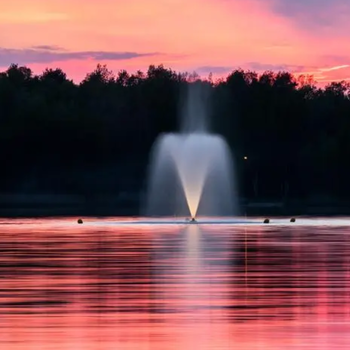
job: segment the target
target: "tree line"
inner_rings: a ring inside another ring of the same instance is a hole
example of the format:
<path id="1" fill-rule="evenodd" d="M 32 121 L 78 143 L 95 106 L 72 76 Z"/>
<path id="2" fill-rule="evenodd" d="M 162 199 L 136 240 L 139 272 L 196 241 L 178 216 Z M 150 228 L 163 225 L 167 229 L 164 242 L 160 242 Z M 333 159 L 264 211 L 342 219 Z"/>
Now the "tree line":
<path id="1" fill-rule="evenodd" d="M 303 198 L 316 195 L 325 195 L 337 198 L 350 198 L 350 84 L 346 82 L 333 82 L 320 89 L 311 76 L 294 76 L 288 72 L 265 72 L 261 74 L 240 69 L 234 70 L 226 78 L 213 81 L 212 76 L 201 80 L 197 74 L 179 73 L 164 67 L 151 65 L 146 72 L 139 71 L 133 74 L 123 70 L 115 74 L 103 65 L 99 65 L 78 84 L 69 79 L 61 69 L 47 69 L 40 75 L 34 75 L 30 68 L 13 64 L 0 74 L 0 156 L 2 167 L 0 175 L 0 192 L 86 193 L 120 191 L 131 189 L 138 191 L 144 188 L 148 161 L 152 144 L 159 134 L 178 130 L 181 111 L 180 101 L 184 90 L 192 84 L 202 85 L 210 90 L 211 106 L 209 113 L 211 129 L 225 137 L 233 152 L 240 196 L 251 198 Z"/>

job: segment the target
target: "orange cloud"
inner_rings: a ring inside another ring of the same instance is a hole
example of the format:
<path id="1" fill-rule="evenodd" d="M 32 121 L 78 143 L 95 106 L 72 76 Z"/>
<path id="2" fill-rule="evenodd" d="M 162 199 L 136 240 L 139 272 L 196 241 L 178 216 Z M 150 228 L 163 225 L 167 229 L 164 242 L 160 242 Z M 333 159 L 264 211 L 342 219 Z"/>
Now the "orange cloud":
<path id="1" fill-rule="evenodd" d="M 346 68 L 350 67 L 349 65 L 340 65 L 342 66 L 338 66 L 326 68 L 320 68 L 319 71 L 324 72 L 328 72 L 332 71 Z"/>

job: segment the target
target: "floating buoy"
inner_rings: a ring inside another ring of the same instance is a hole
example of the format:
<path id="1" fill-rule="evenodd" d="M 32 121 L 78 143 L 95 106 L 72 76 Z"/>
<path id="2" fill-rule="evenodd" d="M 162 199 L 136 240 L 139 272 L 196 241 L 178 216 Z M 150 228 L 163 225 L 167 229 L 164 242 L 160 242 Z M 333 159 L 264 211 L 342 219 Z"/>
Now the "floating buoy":
<path id="1" fill-rule="evenodd" d="M 266 224 L 270 222 L 271 221 L 267 218 L 266 218 L 263 223 Z"/>
<path id="2" fill-rule="evenodd" d="M 296 219 L 295 218 L 291 218 L 290 221 L 290 222 L 294 222 L 292 223 L 296 222 Z"/>
<path id="3" fill-rule="evenodd" d="M 77 222 L 79 224 L 83 224 L 83 220 L 82 219 L 78 219 Z"/>

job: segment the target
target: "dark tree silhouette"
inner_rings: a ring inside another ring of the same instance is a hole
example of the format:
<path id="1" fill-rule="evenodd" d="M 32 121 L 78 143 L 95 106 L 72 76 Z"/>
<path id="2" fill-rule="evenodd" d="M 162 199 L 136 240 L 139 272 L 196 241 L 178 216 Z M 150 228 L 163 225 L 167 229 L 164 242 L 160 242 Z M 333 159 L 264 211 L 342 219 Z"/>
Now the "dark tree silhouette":
<path id="1" fill-rule="evenodd" d="M 13 64 L 5 71 L 0 74 L 0 157 L 2 168 L 0 175 L 0 193 L 74 193 L 88 195 L 108 192 L 139 191 L 143 188 L 150 149 L 156 137 L 163 132 L 175 131 L 179 128 L 180 101 L 188 84 L 205 84 L 211 92 L 212 102 L 210 113 L 212 130 L 225 136 L 235 155 L 241 197 L 279 200 L 302 199 L 323 195 L 335 199 L 350 199 L 350 84 L 343 81 L 330 83 L 324 89 L 318 88 L 311 75 L 295 77 L 288 72 L 275 73 L 268 71 L 260 75 L 255 72 L 238 69 L 229 74 L 227 78 L 214 82 L 211 75 L 207 80 L 201 80 L 197 74 L 178 73 L 163 66 L 150 66 L 147 71 L 131 74 L 124 70 L 115 74 L 104 65 L 98 65 L 79 85 L 70 80 L 61 69 L 47 69 L 39 76 L 33 74 L 31 69 Z"/>

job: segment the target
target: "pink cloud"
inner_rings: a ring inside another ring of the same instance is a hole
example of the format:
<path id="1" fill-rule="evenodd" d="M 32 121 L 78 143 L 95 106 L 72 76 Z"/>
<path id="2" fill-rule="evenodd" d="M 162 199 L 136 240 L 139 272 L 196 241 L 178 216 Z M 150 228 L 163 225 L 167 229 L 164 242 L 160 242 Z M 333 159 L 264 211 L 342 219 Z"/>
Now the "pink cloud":
<path id="1" fill-rule="evenodd" d="M 42 70 L 47 66 L 58 65 L 67 69 L 67 73 L 75 79 L 79 79 L 96 66 L 98 61 L 102 61 L 115 70 L 123 68 L 132 70 L 145 69 L 150 64 L 162 63 L 177 70 L 192 70 L 196 68 L 218 67 L 215 73 L 225 75 L 225 71 L 222 67 L 232 68 L 241 67 L 254 68 L 254 62 L 259 62 L 260 66 L 276 68 L 281 67 L 291 68 L 297 71 L 311 70 L 323 79 L 329 79 L 348 76 L 347 67 L 325 72 L 319 69 L 350 64 L 346 57 L 350 51 L 350 22 L 342 20 L 340 14 L 348 11 L 344 1 L 336 0 L 336 4 L 330 7 L 324 0 L 318 1 L 319 7 L 314 0 L 308 2 L 297 0 L 291 4 L 285 0 L 162 0 L 123 0 L 86 1 L 34 0 L 29 3 L 24 0 L 13 0 L 2 6 L 0 17 L 1 48 L 8 50 L 22 50 L 35 46 L 55 46 L 64 48 L 68 52 L 105 52 L 114 53 L 118 52 L 145 53 L 163 52 L 162 55 L 138 57 L 128 60 L 112 60 L 106 56 L 80 56 L 72 55 L 70 62 L 65 62 L 68 56 L 56 57 L 42 63 L 33 63 L 28 54 L 28 63 L 37 70 Z M 300 18 L 308 18 L 308 23 L 320 21 L 324 17 L 330 28 L 336 30 L 337 35 L 330 35 L 312 26 L 306 26 Z"/>

